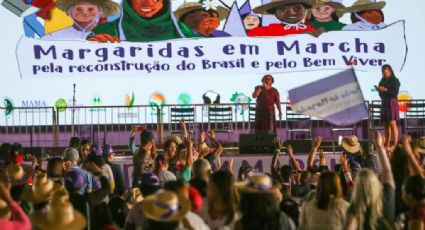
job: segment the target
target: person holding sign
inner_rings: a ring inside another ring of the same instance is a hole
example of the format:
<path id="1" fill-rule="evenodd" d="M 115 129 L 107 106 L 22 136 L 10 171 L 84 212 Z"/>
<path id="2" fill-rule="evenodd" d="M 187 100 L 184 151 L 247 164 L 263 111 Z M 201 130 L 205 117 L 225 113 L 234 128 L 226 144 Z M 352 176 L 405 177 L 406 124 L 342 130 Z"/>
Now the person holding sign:
<path id="1" fill-rule="evenodd" d="M 254 91 L 252 94 L 253 98 L 256 98 L 256 106 L 255 125 L 255 129 L 256 133 L 276 133 L 276 122 L 274 106 L 275 104 L 279 112 L 279 119 L 282 119 L 282 114 L 280 100 L 280 96 L 278 90 L 271 85 L 274 83 L 274 78 L 270 75 L 265 75 L 262 79 L 262 86 L 256 86 Z"/>
<path id="2" fill-rule="evenodd" d="M 380 81 L 378 86 L 375 85 L 375 89 L 379 91 L 379 95 L 382 101 L 381 108 L 381 119 L 384 123 L 385 137 L 385 141 L 384 145 L 386 148 L 395 147 L 398 141 L 398 127 L 397 122 L 399 119 L 399 106 L 397 97 L 399 92 L 400 84 L 399 80 L 395 76 L 391 66 L 389 65 L 383 65 L 382 68 L 382 78 Z"/>

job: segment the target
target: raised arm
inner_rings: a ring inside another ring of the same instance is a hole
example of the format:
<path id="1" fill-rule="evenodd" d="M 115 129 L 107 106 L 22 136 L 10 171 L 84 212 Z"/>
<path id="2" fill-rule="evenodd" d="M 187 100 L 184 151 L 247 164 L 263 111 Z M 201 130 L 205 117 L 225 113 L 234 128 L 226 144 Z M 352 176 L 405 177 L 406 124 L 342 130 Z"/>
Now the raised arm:
<path id="1" fill-rule="evenodd" d="M 233 170 L 234 162 L 234 158 L 231 158 L 226 166 L 225 170 L 229 171 L 232 175 L 234 174 Z"/>
<path id="2" fill-rule="evenodd" d="M 202 145 L 206 142 L 206 132 L 203 130 L 202 130 L 199 137 L 200 137 L 199 141 L 197 145 L 197 151 L 200 152 L 204 149 L 201 148 L 205 146 Z"/>
<path id="3" fill-rule="evenodd" d="M 257 98 L 261 92 L 262 90 L 262 86 L 256 86 L 254 92 L 252 93 L 252 97 L 255 98 Z"/>
<path id="4" fill-rule="evenodd" d="M 378 156 L 381 163 L 382 168 L 381 173 L 381 179 L 383 184 L 387 184 L 394 188 L 395 188 L 395 184 L 392 172 L 390 161 L 389 161 L 387 153 L 383 144 L 383 139 L 381 134 L 377 131 L 375 131 L 374 139 L 374 143 L 378 150 Z"/>
<path id="5" fill-rule="evenodd" d="M 193 158 L 192 143 L 190 137 L 191 136 L 186 136 L 188 137 L 184 137 L 183 139 L 185 143 L 187 149 L 186 162 L 186 166 L 189 166 L 187 167 L 192 168 L 193 160 Z"/>
<path id="6" fill-rule="evenodd" d="M 139 126 L 133 126 L 131 129 L 129 140 L 129 149 L 132 155 L 134 156 L 137 153 L 135 141 L 136 128 Z"/>
<path id="7" fill-rule="evenodd" d="M 0 218 L 0 225 L 2 229 L 11 229 L 30 230 L 31 228 L 31 223 L 29 219 L 25 213 L 19 205 L 19 204 L 14 201 L 10 193 L 10 186 L 0 182 L 0 199 L 1 199 L 6 203 L 9 208 L 9 209 L 12 214 L 13 218 L 12 220 L 8 220 Z"/>
<path id="8" fill-rule="evenodd" d="M 298 172 L 302 170 L 301 169 L 297 160 L 295 159 L 293 149 L 291 145 L 288 145 L 287 149 L 288 151 L 288 155 L 290 159 L 292 167 L 294 168 L 294 170 Z"/>
<path id="9" fill-rule="evenodd" d="M 400 82 L 397 80 L 395 80 L 390 86 L 390 87 L 386 89 L 385 93 L 388 95 L 395 97 L 397 97 L 397 94 L 399 90 L 400 86 Z"/>
<path id="10" fill-rule="evenodd" d="M 182 133 L 183 137 L 188 137 L 188 133 L 184 118 L 183 117 L 180 121 L 181 126 L 182 130 Z"/>
<path id="11" fill-rule="evenodd" d="M 321 144 L 322 138 L 321 136 L 317 136 L 314 141 L 314 143 L 310 153 L 309 154 L 307 164 L 307 169 L 312 169 L 313 167 L 313 162 L 316 154 Z"/>
<path id="12" fill-rule="evenodd" d="M 354 186 L 354 182 L 352 178 L 351 172 L 350 172 L 348 164 L 348 160 L 346 156 L 342 154 L 341 154 L 339 158 L 339 159 L 345 180 L 349 188 L 352 188 L 350 187 Z"/>
<path id="13" fill-rule="evenodd" d="M 319 149 L 319 160 L 320 158 L 319 162 L 319 166 L 326 166 L 327 168 L 327 163 L 325 153 L 324 155 L 323 149 Z"/>
<path id="14" fill-rule="evenodd" d="M 270 171 L 273 177 L 278 178 L 279 178 L 279 173 L 276 169 L 277 160 L 279 156 L 280 152 L 279 144 L 276 150 L 274 155 L 273 156 L 272 161 L 270 167 Z"/>
<path id="15" fill-rule="evenodd" d="M 36 168 L 36 166 L 37 160 L 35 156 L 31 154 L 29 154 L 26 156 L 31 162 L 31 167 L 34 171 Z"/>
<path id="16" fill-rule="evenodd" d="M 222 165 L 221 158 L 219 155 L 217 158 L 216 156 L 216 163 L 217 161 L 216 170 L 217 170 L 221 169 Z"/>
<path id="17" fill-rule="evenodd" d="M 274 141 L 274 143 L 276 147 L 275 154 L 273 156 L 272 161 L 270 166 L 271 168 L 271 172 L 273 177 L 278 178 L 279 178 L 279 173 L 276 169 L 276 166 L 279 155 L 280 154 L 283 142 L 278 138 L 277 137 Z"/>
<path id="18" fill-rule="evenodd" d="M 402 138 L 402 145 L 405 152 L 407 156 L 409 163 L 412 167 L 415 175 L 418 175 L 424 178 L 424 171 L 417 160 L 412 150 L 410 143 L 411 138 L 407 135 L 404 135 Z"/>

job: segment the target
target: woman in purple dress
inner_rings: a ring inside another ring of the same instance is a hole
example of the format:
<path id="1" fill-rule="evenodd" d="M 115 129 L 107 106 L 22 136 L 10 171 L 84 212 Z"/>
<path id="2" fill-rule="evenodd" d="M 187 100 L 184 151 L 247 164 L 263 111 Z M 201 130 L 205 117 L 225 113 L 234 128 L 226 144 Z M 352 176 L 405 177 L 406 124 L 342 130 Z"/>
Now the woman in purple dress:
<path id="1" fill-rule="evenodd" d="M 279 112 L 279 119 L 283 118 L 282 117 L 281 107 L 280 100 L 280 96 L 278 90 L 271 85 L 274 83 L 274 78 L 270 75 L 265 75 L 262 79 L 262 86 L 256 86 L 252 96 L 257 99 L 256 104 L 255 129 L 256 133 L 276 133 L 276 122 L 274 106 L 275 104 Z"/>
<path id="2" fill-rule="evenodd" d="M 399 107 L 397 97 L 399 93 L 400 83 L 398 79 L 395 76 L 391 66 L 389 65 L 383 65 L 382 68 L 382 74 L 383 76 L 378 86 L 374 87 L 379 91 L 379 95 L 382 101 L 381 110 L 381 120 L 384 124 L 385 136 L 385 144 L 384 144 L 386 148 L 391 148 L 395 147 L 398 141 L 398 125 L 397 123 L 399 119 Z"/>

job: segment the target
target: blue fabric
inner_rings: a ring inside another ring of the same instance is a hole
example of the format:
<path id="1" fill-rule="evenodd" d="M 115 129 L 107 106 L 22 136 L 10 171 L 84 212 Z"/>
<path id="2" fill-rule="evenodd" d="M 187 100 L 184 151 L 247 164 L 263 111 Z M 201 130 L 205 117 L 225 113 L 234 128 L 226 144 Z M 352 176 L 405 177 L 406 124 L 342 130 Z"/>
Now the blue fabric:
<path id="1" fill-rule="evenodd" d="M 26 37 L 30 37 L 34 38 L 37 36 L 41 38 L 43 35 L 44 37 L 44 26 L 37 20 L 37 16 L 36 13 L 34 13 L 24 17 L 23 22 L 24 32 Z"/>
<path id="2" fill-rule="evenodd" d="M 214 30 L 211 35 L 213 37 L 230 37 L 232 36 L 228 33 L 220 30 Z"/>
<path id="3" fill-rule="evenodd" d="M 81 195 L 84 195 L 87 190 L 93 190 L 93 179 L 90 173 L 85 170 L 82 169 L 77 167 L 73 167 L 72 170 L 77 170 L 83 175 L 86 180 L 85 184 L 80 190 L 78 193 Z"/>
<path id="4" fill-rule="evenodd" d="M 111 16 L 107 17 L 107 21 L 110 22 L 114 21 L 120 18 L 121 14 L 117 13 L 119 14 L 115 14 Z"/>

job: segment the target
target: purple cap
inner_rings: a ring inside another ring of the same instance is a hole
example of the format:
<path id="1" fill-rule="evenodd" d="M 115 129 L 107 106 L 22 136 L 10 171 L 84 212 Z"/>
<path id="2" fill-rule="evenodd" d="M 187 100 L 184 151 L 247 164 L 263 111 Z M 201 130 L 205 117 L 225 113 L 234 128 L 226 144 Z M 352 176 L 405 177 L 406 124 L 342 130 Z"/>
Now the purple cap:
<path id="1" fill-rule="evenodd" d="M 103 151 L 102 150 L 101 146 L 100 146 L 97 144 L 93 144 L 91 147 L 91 153 L 95 154 L 97 156 L 102 156 Z"/>
<path id="2" fill-rule="evenodd" d="M 67 181 L 72 182 L 69 184 L 72 184 L 73 188 L 77 190 L 82 188 L 86 182 L 84 176 L 81 171 L 77 169 L 73 169 L 75 170 L 72 170 L 65 175 L 65 181 Z"/>
<path id="3" fill-rule="evenodd" d="M 113 154 L 114 152 L 114 151 L 111 145 L 107 144 L 103 146 L 103 150 L 102 153 L 103 151 L 103 156 L 108 156 Z"/>
<path id="4" fill-rule="evenodd" d="M 160 181 L 157 175 L 153 173 L 149 172 L 151 173 L 143 173 L 140 177 L 140 183 L 141 185 L 160 186 Z"/>

